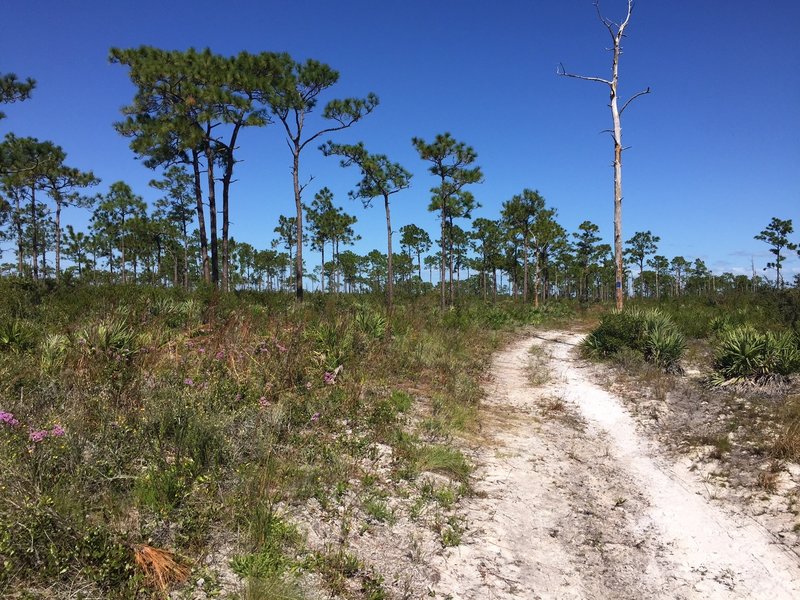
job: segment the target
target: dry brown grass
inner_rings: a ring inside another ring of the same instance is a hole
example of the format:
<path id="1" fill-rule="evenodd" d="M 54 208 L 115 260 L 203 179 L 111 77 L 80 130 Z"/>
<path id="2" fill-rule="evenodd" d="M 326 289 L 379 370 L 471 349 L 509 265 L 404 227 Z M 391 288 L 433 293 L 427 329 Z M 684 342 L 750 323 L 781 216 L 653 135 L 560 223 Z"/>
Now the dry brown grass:
<path id="1" fill-rule="evenodd" d="M 773 452 L 776 457 L 789 460 L 795 462 L 800 462 L 800 419 L 795 419 L 785 424 L 778 436 L 773 447 Z"/>
<path id="2" fill-rule="evenodd" d="M 177 562 L 174 553 L 146 545 L 138 545 L 133 548 L 135 563 L 144 575 L 148 583 L 162 592 L 166 592 L 171 585 L 184 582 L 188 578 L 190 571 L 188 567 Z"/>

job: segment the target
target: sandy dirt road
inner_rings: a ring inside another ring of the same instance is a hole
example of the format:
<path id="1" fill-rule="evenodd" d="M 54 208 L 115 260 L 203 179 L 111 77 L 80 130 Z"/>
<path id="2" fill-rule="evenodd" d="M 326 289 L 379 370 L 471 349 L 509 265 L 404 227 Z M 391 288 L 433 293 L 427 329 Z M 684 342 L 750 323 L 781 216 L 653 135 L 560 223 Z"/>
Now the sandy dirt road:
<path id="1" fill-rule="evenodd" d="M 434 560 L 441 579 L 434 587 L 437 597 L 458 599 L 579 598 L 701 598 L 705 599 L 760 598 L 772 600 L 800 598 L 800 560 L 753 520 L 714 501 L 697 475 L 670 462 L 653 442 L 643 437 L 621 401 L 593 383 L 588 372 L 596 367 L 579 359 L 574 349 L 582 336 L 571 332 L 548 331 L 520 340 L 496 355 L 487 392 L 482 437 L 474 450 L 476 496 L 466 502 L 467 530 L 461 544 Z"/>

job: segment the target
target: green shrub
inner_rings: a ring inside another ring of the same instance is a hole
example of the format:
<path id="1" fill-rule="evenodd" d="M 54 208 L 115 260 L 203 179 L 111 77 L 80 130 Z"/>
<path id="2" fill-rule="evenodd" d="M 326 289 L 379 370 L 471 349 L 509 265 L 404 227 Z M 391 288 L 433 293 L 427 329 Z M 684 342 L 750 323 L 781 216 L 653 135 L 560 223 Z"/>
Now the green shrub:
<path id="1" fill-rule="evenodd" d="M 58 580 L 74 580 L 79 577 L 96 583 L 103 587 L 123 586 L 133 575 L 132 551 L 104 526 L 90 524 L 80 517 L 62 514 L 56 509 L 53 498 L 41 495 L 38 499 L 24 498 L 7 499 L 0 504 L 0 555 L 3 561 L 0 565 L 0 585 L 13 580 L 20 580 L 30 582 L 39 581 L 49 585 Z"/>
<path id="2" fill-rule="evenodd" d="M 30 326 L 17 319 L 0 322 L 0 351 L 21 352 L 28 350 L 34 347 L 35 343 L 35 336 L 33 331 Z"/>
<path id="3" fill-rule="evenodd" d="M 752 383 L 763 384 L 772 381 L 779 381 L 800 368 L 800 352 L 795 336 L 789 333 L 776 334 L 771 332 L 761 333 L 750 326 L 741 326 L 722 332 L 715 347 L 714 365 L 715 375 L 712 381 L 715 385 L 748 381 Z"/>
<path id="4" fill-rule="evenodd" d="M 614 312 L 604 315 L 599 326 L 587 336 L 582 345 L 583 354 L 596 358 L 607 358 L 634 352 L 641 355 L 645 360 L 669 371 L 680 370 L 679 361 L 685 349 L 685 338 L 668 315 L 658 310 L 632 308 L 621 312 Z"/>
<path id="5" fill-rule="evenodd" d="M 125 358 L 130 357 L 138 351 L 138 337 L 134 329 L 127 324 L 127 320 L 123 318 L 117 319 L 112 318 L 85 328 L 78 333 L 78 342 L 88 354 L 101 356 Z"/>
<path id="6" fill-rule="evenodd" d="M 71 342 L 67 336 L 60 334 L 52 334 L 44 337 L 40 345 L 40 364 L 43 373 L 49 374 L 58 371 L 63 365 Z"/>
<path id="7" fill-rule="evenodd" d="M 387 327 L 387 321 L 385 316 L 377 311 L 364 305 L 358 306 L 354 318 L 354 324 L 357 329 L 369 339 L 374 340 L 380 340 L 385 334 Z"/>

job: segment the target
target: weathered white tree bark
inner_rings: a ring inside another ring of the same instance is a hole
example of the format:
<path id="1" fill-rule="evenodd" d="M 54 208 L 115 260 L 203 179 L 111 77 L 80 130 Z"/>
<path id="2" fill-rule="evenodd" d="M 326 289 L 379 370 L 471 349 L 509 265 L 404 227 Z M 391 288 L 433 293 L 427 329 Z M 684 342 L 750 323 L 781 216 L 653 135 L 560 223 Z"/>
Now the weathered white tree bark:
<path id="1" fill-rule="evenodd" d="M 611 132 L 614 146 L 614 245 L 616 280 L 615 288 L 616 308 L 621 310 L 624 302 L 623 283 L 624 272 L 623 263 L 622 218 L 622 153 L 624 149 L 622 145 L 622 136 L 621 117 L 625 109 L 634 99 L 642 95 L 650 93 L 650 87 L 637 93 L 630 98 L 619 108 L 618 99 L 619 58 L 621 54 L 621 43 L 626 28 L 630 20 L 635 0 L 628 0 L 627 12 L 625 18 L 621 23 L 617 23 L 601 15 L 599 0 L 594 3 L 598 17 L 608 31 L 612 39 L 612 74 L 611 79 L 578 75 L 566 72 L 563 65 L 559 65 L 557 73 L 562 76 L 602 83 L 609 86 L 610 92 L 610 107 L 612 115 L 613 128 Z"/>

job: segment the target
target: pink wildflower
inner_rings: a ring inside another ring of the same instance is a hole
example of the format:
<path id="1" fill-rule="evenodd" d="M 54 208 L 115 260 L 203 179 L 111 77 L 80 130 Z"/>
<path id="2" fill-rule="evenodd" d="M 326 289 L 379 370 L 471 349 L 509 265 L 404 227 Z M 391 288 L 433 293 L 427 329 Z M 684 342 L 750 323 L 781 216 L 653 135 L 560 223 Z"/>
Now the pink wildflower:
<path id="1" fill-rule="evenodd" d="M 188 386 L 190 386 L 190 387 L 194 385 L 194 381 L 190 378 L 186 378 L 183 383 Z"/>
<path id="2" fill-rule="evenodd" d="M 221 350 L 215 354 L 215 359 L 218 360 L 222 360 L 225 356 L 225 352 Z"/>
<path id="3" fill-rule="evenodd" d="M 288 351 L 288 348 L 280 343 L 276 341 L 275 344 L 279 351 L 284 353 Z"/>
<path id="4" fill-rule="evenodd" d="M 204 354 L 205 352 L 205 348 L 201 347 L 197 349 L 198 353 Z"/>
<path id="5" fill-rule="evenodd" d="M 262 408 L 266 408 L 269 404 L 269 402 L 266 397 L 263 396 L 258 399 L 259 404 Z"/>
<path id="6" fill-rule="evenodd" d="M 5 411 L 0 411 L 0 423 L 4 423 L 12 427 L 18 425 L 19 421 L 15 418 L 13 414 Z"/>
<path id="7" fill-rule="evenodd" d="M 310 420 L 312 421 L 310 422 L 317 422 L 320 418 L 321 416 L 319 412 L 317 412 L 313 414 Z"/>
<path id="8" fill-rule="evenodd" d="M 325 373 L 323 377 L 325 384 L 330 385 L 336 384 L 335 383 L 336 377 L 335 373 L 329 372 L 325 372 Z"/>
<path id="9" fill-rule="evenodd" d="M 63 428 L 60 424 L 56 424 L 49 432 L 51 436 L 57 437 L 61 437 L 65 435 L 65 431 Z"/>
<path id="10" fill-rule="evenodd" d="M 49 432 L 46 430 L 35 430 L 31 429 L 29 433 L 29 437 L 30 441 L 36 443 L 40 442 L 48 436 Z"/>

